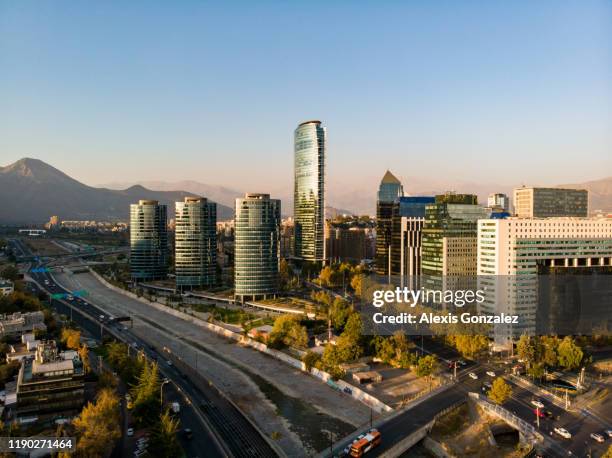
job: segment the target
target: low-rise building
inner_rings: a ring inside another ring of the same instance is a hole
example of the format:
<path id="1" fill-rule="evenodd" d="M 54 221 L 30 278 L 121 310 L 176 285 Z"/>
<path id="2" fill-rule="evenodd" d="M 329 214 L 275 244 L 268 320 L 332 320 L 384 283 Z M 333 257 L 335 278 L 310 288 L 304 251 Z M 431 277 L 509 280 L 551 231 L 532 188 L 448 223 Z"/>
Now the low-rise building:
<path id="1" fill-rule="evenodd" d="M 9 351 L 6 355 L 6 359 L 7 363 L 15 361 L 20 361 L 26 358 L 35 358 L 36 349 L 40 341 L 35 339 L 34 333 L 26 333 L 21 336 L 21 342 L 16 344 L 11 344 L 9 347 Z"/>
<path id="2" fill-rule="evenodd" d="M 6 296 L 12 294 L 14 291 L 14 284 L 11 280 L 5 279 L 0 278 L 0 296 Z"/>
<path id="3" fill-rule="evenodd" d="M 253 328 L 248 331 L 248 336 L 255 339 L 259 338 L 265 341 L 267 341 L 269 338 L 273 328 L 271 325 L 264 325 L 257 327 Z"/>
<path id="4" fill-rule="evenodd" d="M 24 313 L 18 312 L 11 314 L 4 314 L 0 315 L 0 338 L 8 336 L 15 336 L 40 330 L 45 331 L 47 326 L 44 323 L 44 315 L 42 311 Z"/>
<path id="5" fill-rule="evenodd" d="M 47 341 L 38 343 L 36 350 L 35 357 L 22 360 L 21 366 L 17 379 L 17 387 L 16 392 L 17 398 L 16 417 L 17 421 L 31 421 L 35 418 L 41 422 L 50 421 L 56 418 L 76 415 L 80 410 L 84 402 L 84 368 L 82 362 L 76 354 L 70 354 L 60 355 L 54 341 Z M 74 356 L 70 360 L 68 356 Z"/>

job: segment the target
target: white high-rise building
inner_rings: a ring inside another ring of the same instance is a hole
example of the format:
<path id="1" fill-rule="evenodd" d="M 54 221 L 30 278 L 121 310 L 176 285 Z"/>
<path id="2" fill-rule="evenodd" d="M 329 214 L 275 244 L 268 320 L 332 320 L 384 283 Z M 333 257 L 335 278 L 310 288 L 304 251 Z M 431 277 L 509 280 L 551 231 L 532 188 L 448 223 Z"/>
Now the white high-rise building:
<path id="1" fill-rule="evenodd" d="M 477 271 L 479 278 L 479 289 L 484 289 L 486 293 L 486 300 L 482 305 L 482 312 L 487 313 L 497 313 L 501 312 L 521 315 L 521 325 L 512 329 L 512 333 L 515 337 L 525 332 L 533 332 L 535 324 L 537 299 L 537 274 L 555 267 L 573 268 L 588 267 L 612 267 L 612 218 L 521 218 L 513 217 L 505 219 L 488 219 L 478 221 Z"/>

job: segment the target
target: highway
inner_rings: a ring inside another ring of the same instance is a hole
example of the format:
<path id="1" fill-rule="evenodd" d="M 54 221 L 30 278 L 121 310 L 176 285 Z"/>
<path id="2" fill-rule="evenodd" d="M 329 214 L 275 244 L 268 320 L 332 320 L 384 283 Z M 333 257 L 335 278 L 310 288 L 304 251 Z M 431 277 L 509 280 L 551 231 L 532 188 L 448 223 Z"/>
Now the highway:
<path id="1" fill-rule="evenodd" d="M 271 457 L 279 455 L 259 433 L 240 411 L 206 381 L 202 379 L 198 384 L 176 367 L 180 364 L 173 364 L 174 355 L 159 355 L 162 351 L 158 342 L 146 341 L 133 334 L 125 323 L 108 321 L 109 313 L 82 297 L 67 297 L 72 293 L 58 284 L 49 272 L 29 272 L 30 277 L 50 294 L 67 294 L 64 300 L 53 300 L 53 305 L 91 333 L 100 337 L 105 334 L 111 334 L 119 340 L 126 342 L 136 351 L 141 351 L 147 357 L 158 362 L 160 373 L 172 383 L 177 391 L 183 395 L 187 402 L 181 413 L 185 419 L 183 427 L 190 427 L 194 432 L 193 439 L 188 441 L 181 437 L 189 457 L 207 456 L 258 457 Z M 18 255 L 31 259 L 27 247 L 18 241 L 12 241 Z M 100 321 L 102 314 L 106 319 Z"/>

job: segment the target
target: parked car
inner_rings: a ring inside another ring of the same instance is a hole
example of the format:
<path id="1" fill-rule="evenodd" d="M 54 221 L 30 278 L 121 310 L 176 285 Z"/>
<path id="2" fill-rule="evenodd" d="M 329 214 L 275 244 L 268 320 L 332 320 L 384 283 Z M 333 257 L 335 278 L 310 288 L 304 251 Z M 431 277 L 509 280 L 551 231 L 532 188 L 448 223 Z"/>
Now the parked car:
<path id="1" fill-rule="evenodd" d="M 598 433 L 593 432 L 590 435 L 591 438 L 600 443 L 603 443 L 605 440 L 603 435 Z"/>
<path id="2" fill-rule="evenodd" d="M 571 433 L 564 428 L 560 427 L 555 427 L 554 430 L 556 433 L 564 438 L 569 439 L 572 437 Z"/>

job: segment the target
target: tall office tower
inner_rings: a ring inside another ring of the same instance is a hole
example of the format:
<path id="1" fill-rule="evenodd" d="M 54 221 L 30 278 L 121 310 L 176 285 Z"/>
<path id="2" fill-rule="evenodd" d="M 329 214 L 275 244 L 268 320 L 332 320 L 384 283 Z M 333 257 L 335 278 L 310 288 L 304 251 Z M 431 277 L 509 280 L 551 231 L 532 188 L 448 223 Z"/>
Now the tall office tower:
<path id="1" fill-rule="evenodd" d="M 247 193 L 244 198 L 236 198 L 235 219 L 235 297 L 243 303 L 246 297 L 250 297 L 254 300 L 259 297 L 265 299 L 269 296 L 273 296 L 278 292 L 279 282 L 280 221 L 281 204 L 279 199 L 270 199 L 269 194 L 261 194 Z"/>
<path id="2" fill-rule="evenodd" d="M 398 198 L 403 196 L 403 187 L 400 181 L 388 170 L 387 170 L 380 183 L 377 195 L 376 220 L 376 249 L 375 270 L 378 275 L 390 275 L 394 273 L 391 264 L 391 260 L 393 253 L 393 210 L 395 202 Z"/>
<path id="3" fill-rule="evenodd" d="M 539 275 L 552 275 L 562 273 L 589 275 L 599 272 L 612 273 L 612 218 L 520 218 L 514 217 L 500 220 L 482 220 L 478 222 L 478 262 L 479 288 L 486 292 L 482 310 L 487 313 L 519 314 L 522 322 L 511 329 L 510 336 L 517 337 L 525 332 L 534 334 L 537 314 L 544 313 L 548 322 L 558 311 L 552 310 L 537 310 L 538 281 L 534 279 Z M 575 289 L 577 283 L 574 279 L 570 281 L 565 280 L 562 290 L 567 290 L 580 301 L 580 308 L 586 306 L 588 295 Z M 577 316 L 581 310 L 564 310 L 563 317 Z M 563 334 L 557 330 L 542 329 L 537 332 Z M 605 321 L 606 311 L 599 316 Z"/>
<path id="4" fill-rule="evenodd" d="M 325 175 L 326 141 L 327 133 L 326 128 L 322 126 L 320 121 L 309 121 L 299 124 L 294 133 L 294 167 L 295 171 L 294 184 L 294 257 L 311 262 L 320 262 L 325 260 L 324 224 L 325 213 Z"/>
<path id="5" fill-rule="evenodd" d="M 523 187 L 514 189 L 514 200 L 515 216 L 527 218 L 566 217 L 588 217 L 588 191 L 584 190 L 555 188 L 549 188 L 527 187 Z"/>
<path id="6" fill-rule="evenodd" d="M 509 198 L 506 194 L 500 193 L 493 193 L 489 194 L 487 202 L 487 207 L 492 208 L 491 209 L 505 212 L 509 212 L 510 205 L 509 204 Z"/>
<path id="7" fill-rule="evenodd" d="M 216 218 L 216 203 L 210 202 L 205 198 L 195 197 L 185 197 L 183 202 L 175 202 L 175 263 L 176 285 L 177 289 L 187 289 L 197 287 L 209 287 L 214 285 L 216 281 L 217 255 Z"/>
<path id="8" fill-rule="evenodd" d="M 167 205 L 161 205 L 155 200 L 140 200 L 138 204 L 130 204 L 130 268 L 131 276 L 134 281 L 142 281 L 165 278 L 167 274 L 168 250 L 167 219 Z"/>
<path id="9" fill-rule="evenodd" d="M 435 203 L 435 196 L 406 196 L 397 198 L 393 206 L 392 229 L 392 243 L 391 266 L 392 274 L 401 276 L 401 285 L 406 285 L 405 280 L 410 279 L 410 286 L 416 288 L 416 277 L 421 275 L 421 246 L 422 230 L 424 225 L 426 206 Z"/>
<path id="10" fill-rule="evenodd" d="M 435 203 L 427 206 L 424 225 L 422 232 L 422 250 L 421 271 L 425 277 L 426 288 L 436 290 L 470 289 L 476 286 L 475 278 L 477 269 L 477 221 L 488 217 L 485 209 L 477 204 L 477 195 L 447 193 L 435 197 Z"/>

